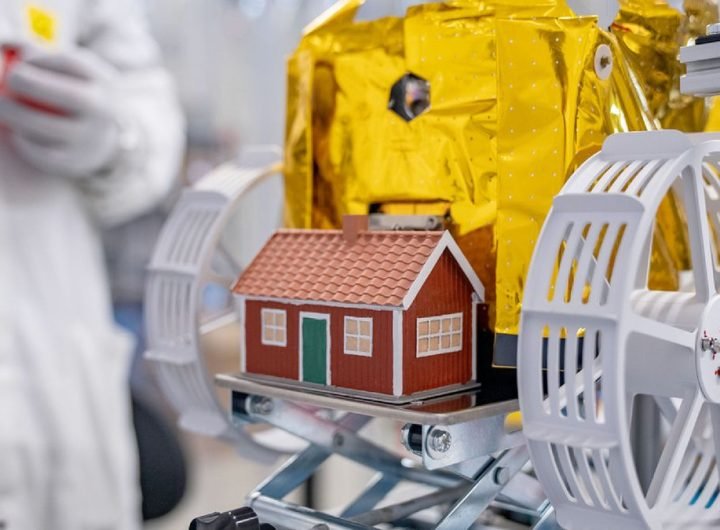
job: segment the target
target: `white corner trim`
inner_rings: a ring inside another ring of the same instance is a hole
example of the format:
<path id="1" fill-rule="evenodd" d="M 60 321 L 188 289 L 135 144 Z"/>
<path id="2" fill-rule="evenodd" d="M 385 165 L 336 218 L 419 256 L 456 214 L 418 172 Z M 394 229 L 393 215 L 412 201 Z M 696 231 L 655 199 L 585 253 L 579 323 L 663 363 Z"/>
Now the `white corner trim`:
<path id="1" fill-rule="evenodd" d="M 478 309 L 478 301 L 473 299 L 472 303 L 471 330 L 471 345 L 472 375 L 473 382 L 478 380 L 477 358 L 478 356 L 477 343 L 477 331 L 478 323 L 477 319 Z"/>
<path id="2" fill-rule="evenodd" d="M 364 309 L 376 311 L 388 311 L 400 306 L 385 305 L 363 304 L 332 302 L 292 299 L 279 297 L 247 295 L 242 294 L 247 300 L 255 302 L 272 302 L 295 306 L 304 305 L 310 306 L 327 307 L 350 309 Z"/>
<path id="3" fill-rule="evenodd" d="M 245 297 L 238 295 L 234 295 L 235 302 L 235 306 L 238 318 L 240 333 L 239 341 L 240 369 L 243 373 L 247 372 L 247 350 L 246 327 L 246 308 Z"/>
<path id="4" fill-rule="evenodd" d="M 393 396 L 403 396 L 403 382 L 404 378 L 403 365 L 403 310 L 394 310 L 393 315 Z"/>
<path id="5" fill-rule="evenodd" d="M 467 259 L 451 235 L 449 231 L 445 231 L 435 248 L 426 261 L 418 275 L 403 299 L 403 308 L 408 309 L 412 304 L 445 250 L 449 250 L 458 264 L 473 288 L 476 294 L 484 301 L 485 291 L 484 286 Z"/>
<path id="6" fill-rule="evenodd" d="M 469 281 L 478 297 L 480 298 L 480 301 L 485 301 L 485 289 L 483 283 L 477 275 L 462 251 L 454 239 L 449 232 L 446 232 L 443 239 L 447 236 L 447 248 L 453 255 Z"/>

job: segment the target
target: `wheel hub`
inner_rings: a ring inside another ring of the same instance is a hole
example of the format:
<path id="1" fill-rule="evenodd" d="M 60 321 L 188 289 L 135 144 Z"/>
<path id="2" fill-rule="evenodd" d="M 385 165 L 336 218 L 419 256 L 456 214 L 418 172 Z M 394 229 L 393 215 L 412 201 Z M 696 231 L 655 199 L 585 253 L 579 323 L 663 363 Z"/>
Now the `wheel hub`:
<path id="1" fill-rule="evenodd" d="M 720 296 L 713 296 L 703 313 L 697 339 L 696 354 L 696 363 L 697 375 L 700 387 L 706 399 L 712 403 L 720 404 Z"/>

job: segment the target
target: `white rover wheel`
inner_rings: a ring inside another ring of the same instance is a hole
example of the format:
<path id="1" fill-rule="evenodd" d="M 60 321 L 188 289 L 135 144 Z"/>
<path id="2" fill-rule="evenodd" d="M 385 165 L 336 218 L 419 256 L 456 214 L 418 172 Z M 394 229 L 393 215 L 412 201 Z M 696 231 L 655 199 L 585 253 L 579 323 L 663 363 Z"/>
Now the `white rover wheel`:
<path id="1" fill-rule="evenodd" d="M 720 355 L 720 305 L 718 268 L 713 235 L 720 235 L 720 172 L 720 135 L 686 135 L 673 130 L 612 135 L 600 151 L 573 175 L 556 199 L 543 227 L 528 274 L 521 318 L 518 366 L 520 404 L 533 465 L 563 527 L 570 530 L 702 529 L 720 526 L 720 487 L 717 462 L 720 455 Z M 691 251 L 693 284 L 689 291 L 665 292 L 648 290 L 651 245 L 658 207 L 671 188 L 685 206 Z M 670 429 L 649 486 L 643 487 L 636 470 L 630 429 L 633 399 L 639 395 L 651 396 Z"/>
<path id="2" fill-rule="evenodd" d="M 149 267 L 145 299 L 146 324 L 148 347 L 145 357 L 154 366 L 159 385 L 179 416 L 179 422 L 183 429 L 232 442 L 245 457 L 267 461 L 276 458 L 278 452 L 231 423 L 228 410 L 217 398 L 212 374 L 208 372 L 206 354 L 203 350 L 203 336 L 219 327 L 237 325 L 235 312 L 231 305 L 223 312 L 209 310 L 205 302 L 209 286 L 217 292 L 228 292 L 246 263 L 240 263 L 223 244 L 223 238 L 241 208 L 251 212 L 250 219 L 244 219 L 245 251 L 248 261 L 280 224 L 282 204 L 257 204 L 258 197 L 253 195 L 254 190 L 274 177 L 281 181 L 278 151 L 264 151 L 249 152 L 250 166 L 229 163 L 218 167 L 192 187 L 185 190 L 166 223 L 154 251 Z M 274 196 L 281 196 L 280 189 L 274 190 Z"/>

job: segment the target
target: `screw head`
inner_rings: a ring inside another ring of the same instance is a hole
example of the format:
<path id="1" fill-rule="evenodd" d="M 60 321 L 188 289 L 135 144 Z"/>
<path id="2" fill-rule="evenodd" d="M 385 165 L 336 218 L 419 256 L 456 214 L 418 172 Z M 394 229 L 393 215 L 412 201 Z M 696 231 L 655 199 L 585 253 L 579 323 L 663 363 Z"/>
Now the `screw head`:
<path id="1" fill-rule="evenodd" d="M 452 439 L 451 435 L 448 431 L 441 429 L 433 429 L 429 434 L 427 442 L 432 457 L 434 453 L 443 454 L 448 452 L 452 444 Z"/>
<path id="2" fill-rule="evenodd" d="M 710 337 L 704 336 L 701 340 L 701 349 L 704 351 L 708 351 L 710 348 L 712 340 Z"/>
<path id="3" fill-rule="evenodd" d="M 711 339 L 710 350 L 715 354 L 720 353 L 720 340 L 716 339 Z"/>
<path id="4" fill-rule="evenodd" d="M 266 397 L 256 396 L 252 396 L 250 402 L 248 409 L 253 413 L 260 415 L 267 415 L 271 413 L 274 409 L 274 404 L 272 399 Z"/>
<path id="5" fill-rule="evenodd" d="M 493 479 L 496 484 L 502 486 L 506 485 L 510 479 L 510 472 L 508 468 L 504 467 L 500 467 L 495 470 Z"/>
<path id="6" fill-rule="evenodd" d="M 700 344 L 703 351 L 710 351 L 715 354 L 720 353 L 720 341 L 719 339 L 707 336 L 704 336 L 701 340 Z"/>

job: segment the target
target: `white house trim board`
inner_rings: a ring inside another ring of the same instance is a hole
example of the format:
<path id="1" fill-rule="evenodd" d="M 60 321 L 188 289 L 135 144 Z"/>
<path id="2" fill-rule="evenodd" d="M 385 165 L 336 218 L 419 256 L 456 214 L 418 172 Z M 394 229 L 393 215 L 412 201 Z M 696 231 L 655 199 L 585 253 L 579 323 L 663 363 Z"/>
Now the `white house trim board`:
<path id="1" fill-rule="evenodd" d="M 446 230 L 437 245 L 428 258 L 405 296 L 403 300 L 403 309 L 409 309 L 442 255 L 446 248 L 451 253 L 480 299 L 484 301 L 484 286 L 479 278 L 457 244 L 452 237 Z"/>
<path id="2" fill-rule="evenodd" d="M 477 358 L 478 354 L 477 347 L 477 329 L 478 323 L 477 319 L 478 309 L 478 301 L 473 297 L 471 304 L 472 309 L 471 324 L 470 322 L 471 330 L 471 343 L 472 377 L 473 381 L 477 381 L 478 374 L 477 371 Z"/>
<path id="3" fill-rule="evenodd" d="M 236 296 L 244 296 L 248 301 L 259 302 L 270 302 L 296 306 L 301 305 L 305 305 L 340 308 L 347 309 L 362 309 L 376 311 L 387 311 L 401 306 L 362 304 L 346 303 L 293 299 L 274 297 L 246 295 L 237 294 Z"/>
<path id="4" fill-rule="evenodd" d="M 299 311 L 298 332 L 298 381 L 303 382 L 303 358 L 302 351 L 303 347 L 302 338 L 302 326 L 303 318 L 308 318 L 321 320 L 325 320 L 327 324 L 326 327 L 326 384 L 330 386 L 331 382 L 331 327 L 330 315 L 331 314 Z"/>
<path id="5" fill-rule="evenodd" d="M 403 383 L 404 379 L 403 366 L 403 310 L 394 310 L 393 313 L 393 362 L 393 396 L 403 396 Z"/>
<path id="6" fill-rule="evenodd" d="M 247 342 L 245 325 L 246 327 L 246 309 L 245 298 L 240 295 L 235 295 L 234 300 L 240 328 L 239 346 L 240 362 L 240 368 L 242 372 L 247 372 Z"/>

